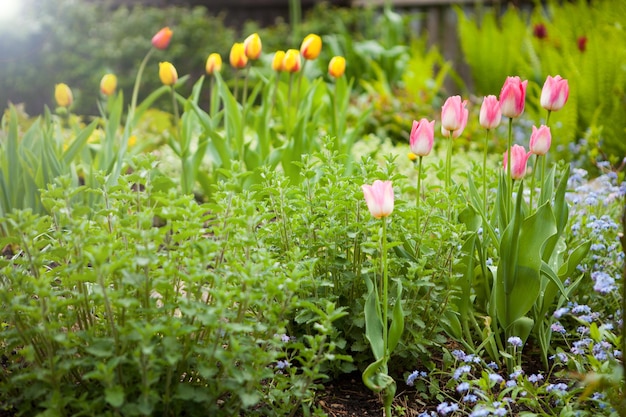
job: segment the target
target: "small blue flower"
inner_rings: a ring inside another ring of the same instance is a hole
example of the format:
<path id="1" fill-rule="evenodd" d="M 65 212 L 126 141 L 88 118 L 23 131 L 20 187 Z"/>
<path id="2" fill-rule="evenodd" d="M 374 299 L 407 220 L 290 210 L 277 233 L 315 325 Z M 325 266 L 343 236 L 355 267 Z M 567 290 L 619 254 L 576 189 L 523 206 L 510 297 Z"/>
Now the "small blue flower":
<path id="1" fill-rule="evenodd" d="M 488 376 L 489 380 L 496 383 L 500 383 L 504 381 L 504 380 L 499 374 L 491 373 Z"/>
<path id="2" fill-rule="evenodd" d="M 456 360 L 463 361 L 465 360 L 466 355 L 462 350 L 456 349 L 451 352 L 451 353 L 455 358 Z"/>
<path id="3" fill-rule="evenodd" d="M 498 370 L 499 368 L 498 364 L 497 364 L 493 361 L 488 364 L 487 363 L 487 368 L 488 367 L 493 370 Z"/>
<path id="4" fill-rule="evenodd" d="M 467 365 L 464 365 L 456 369 L 453 375 L 453 379 L 458 380 L 462 375 L 470 372 L 471 370 L 471 366 Z"/>
<path id="5" fill-rule="evenodd" d="M 544 380 L 544 378 L 542 374 L 532 374 L 528 377 L 528 381 L 532 383 L 536 383 Z"/>
<path id="6" fill-rule="evenodd" d="M 290 362 L 286 360 L 278 360 L 276 364 L 276 368 L 281 370 L 290 367 Z"/>
<path id="7" fill-rule="evenodd" d="M 472 394 L 466 394 L 462 399 L 463 402 L 468 403 L 473 403 L 477 402 L 478 399 L 476 395 Z"/>
<path id="8" fill-rule="evenodd" d="M 417 371 L 413 371 L 407 378 L 406 381 L 406 385 L 411 386 L 415 385 L 414 384 L 414 382 L 420 375 L 419 371 L 415 370 Z"/>
<path id="9" fill-rule="evenodd" d="M 522 339 L 516 336 L 513 336 L 508 338 L 508 343 L 514 347 L 521 347 L 523 344 Z"/>
<path id="10" fill-rule="evenodd" d="M 555 332 L 556 333 L 565 334 L 566 332 L 566 330 L 561 323 L 557 321 L 558 322 L 554 322 L 551 326 L 551 331 Z"/>
<path id="11" fill-rule="evenodd" d="M 469 391 L 470 387 L 470 384 L 467 382 L 463 382 L 456 387 L 456 391 L 460 393 L 464 392 Z"/>
<path id="12" fill-rule="evenodd" d="M 490 415 L 490 411 L 487 409 L 481 407 L 477 407 L 470 415 L 470 417 L 486 417 Z"/>

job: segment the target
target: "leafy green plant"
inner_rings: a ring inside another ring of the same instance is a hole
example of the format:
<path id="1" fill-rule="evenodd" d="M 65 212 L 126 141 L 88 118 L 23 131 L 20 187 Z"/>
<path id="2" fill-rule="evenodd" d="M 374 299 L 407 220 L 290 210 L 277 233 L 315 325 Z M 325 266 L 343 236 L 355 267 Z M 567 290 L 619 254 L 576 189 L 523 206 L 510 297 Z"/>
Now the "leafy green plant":
<path id="1" fill-rule="evenodd" d="M 334 354 L 333 323 L 345 313 L 327 302 L 302 304 L 294 297 L 299 285 L 310 277 L 310 266 L 297 250 L 278 263 L 270 248 L 259 244 L 256 230 L 270 219 L 251 196 L 234 192 L 228 182 L 218 191 L 219 201 L 208 206 L 197 205 L 189 196 L 179 196 L 172 192 L 171 181 L 157 174 L 154 159 L 136 159 L 133 173 L 122 175 L 117 185 L 109 186 L 104 175 L 99 177 L 98 188 L 71 187 L 69 178 L 61 177 L 42 194 L 42 202 L 52 215 L 37 215 L 28 210 L 16 210 L 1 220 L 9 235 L 2 238 L 2 246 L 11 245 L 15 255 L 0 261 L 2 271 L 1 296 L 4 347 L 9 353 L 7 369 L 0 380 L 0 401 L 9 410 L 19 413 L 146 415 L 204 415 L 207 411 L 235 415 L 244 412 L 264 414 L 275 408 L 292 411 L 301 404 L 310 410 L 314 384 L 324 376 L 322 364 L 343 358 Z M 280 335 L 286 333 L 290 318 L 301 307 L 313 313 L 307 321 L 316 333 L 294 336 L 294 342 L 286 346 Z M 102 205 L 95 209 L 72 200 L 78 193 L 93 193 L 102 196 Z M 281 372 L 280 360 L 292 362 L 293 371 Z M 285 391 L 276 387 L 294 387 Z"/>

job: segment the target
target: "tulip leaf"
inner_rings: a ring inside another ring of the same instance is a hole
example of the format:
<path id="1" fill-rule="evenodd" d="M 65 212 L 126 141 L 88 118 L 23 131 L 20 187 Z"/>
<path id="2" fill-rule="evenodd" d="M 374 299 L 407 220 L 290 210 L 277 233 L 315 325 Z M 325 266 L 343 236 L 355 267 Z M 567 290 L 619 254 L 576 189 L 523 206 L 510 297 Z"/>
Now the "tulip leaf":
<path id="1" fill-rule="evenodd" d="M 370 277 L 366 277 L 365 280 L 368 290 L 368 296 L 365 303 L 364 308 L 366 331 L 366 337 L 370 344 L 374 357 L 378 360 L 383 359 L 385 355 L 384 349 L 383 330 L 383 326 L 380 309 L 380 303 L 377 291 Z"/>
<path id="2" fill-rule="evenodd" d="M 396 300 L 392 314 L 392 321 L 390 325 L 388 339 L 388 354 L 390 355 L 398 344 L 401 338 L 402 334 L 404 330 L 404 313 L 402 307 L 402 284 L 400 279 L 396 280 L 397 288 Z"/>
<path id="3" fill-rule="evenodd" d="M 521 200 L 524 188 L 520 185 L 515 212 L 511 223 L 503 235 L 500 251 L 501 255 L 501 261 L 498 270 L 496 289 L 496 306 L 498 317 L 504 328 L 508 328 L 515 321 L 526 314 L 536 302 L 540 289 L 540 276 L 542 265 L 541 253 L 548 238 L 557 233 L 556 222 L 549 203 L 540 206 L 535 213 L 524 220 L 520 220 L 521 215 Z"/>

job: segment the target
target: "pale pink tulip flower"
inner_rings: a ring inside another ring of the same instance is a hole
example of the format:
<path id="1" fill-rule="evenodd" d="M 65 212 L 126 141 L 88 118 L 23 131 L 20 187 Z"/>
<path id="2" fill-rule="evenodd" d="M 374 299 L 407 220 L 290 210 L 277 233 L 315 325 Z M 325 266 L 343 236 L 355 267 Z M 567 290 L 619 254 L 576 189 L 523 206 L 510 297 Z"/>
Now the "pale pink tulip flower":
<path id="1" fill-rule="evenodd" d="M 540 103 L 543 108 L 550 111 L 556 111 L 561 109 L 567 102 L 569 95 L 569 89 L 568 80 L 563 78 L 559 75 L 554 77 L 548 76 L 543 86 L 540 98 Z"/>
<path id="2" fill-rule="evenodd" d="M 550 149 L 551 143 L 551 132 L 549 126 L 542 125 L 538 128 L 533 125 L 529 148 L 530 148 L 530 153 L 536 155 L 546 155 Z"/>
<path id="3" fill-rule="evenodd" d="M 511 179 L 521 179 L 525 176 L 527 169 L 527 161 L 531 153 L 527 153 L 524 147 L 519 145 L 513 145 L 511 149 Z M 508 151 L 504 153 L 503 165 L 505 172 L 507 169 L 507 159 Z"/>
<path id="4" fill-rule="evenodd" d="M 419 122 L 414 120 L 413 123 L 410 135 L 410 148 L 412 153 L 418 156 L 426 156 L 431 152 L 434 141 L 434 129 L 435 121 L 429 121 L 425 118 L 422 118 Z"/>
<path id="5" fill-rule="evenodd" d="M 486 129 L 493 129 L 500 125 L 502 114 L 499 101 L 495 95 L 490 95 L 485 97 L 482 103 L 479 115 L 479 122 L 482 127 Z"/>
<path id="6" fill-rule="evenodd" d="M 507 78 L 501 90 L 499 99 L 502 116 L 513 118 L 519 117 L 524 112 L 526 89 L 528 81 L 527 80 L 523 81 L 517 76 L 513 77 L 507 77 Z"/>
<path id="7" fill-rule="evenodd" d="M 389 216 L 393 212 L 394 206 L 394 194 L 391 180 L 387 181 L 375 180 L 372 185 L 362 185 L 362 188 L 367 205 L 370 212 L 374 218 L 378 219 Z"/>
<path id="8" fill-rule="evenodd" d="M 442 108 L 442 125 L 441 130 L 443 135 L 447 137 L 451 135 L 454 139 L 460 136 L 466 126 L 468 118 L 468 109 L 466 108 L 467 100 L 463 101 L 459 95 L 448 98 Z"/>

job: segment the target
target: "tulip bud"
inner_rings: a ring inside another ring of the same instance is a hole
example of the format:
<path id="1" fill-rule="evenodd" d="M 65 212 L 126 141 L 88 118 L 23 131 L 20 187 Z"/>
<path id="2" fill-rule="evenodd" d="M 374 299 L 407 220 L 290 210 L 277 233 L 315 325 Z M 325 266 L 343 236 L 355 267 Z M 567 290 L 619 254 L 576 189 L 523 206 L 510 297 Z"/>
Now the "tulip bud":
<path id="1" fill-rule="evenodd" d="M 466 108 L 467 100 L 462 101 L 460 96 L 456 95 L 448 98 L 442 108 L 442 134 L 449 137 L 452 132 L 452 137 L 456 138 L 460 136 L 466 126 L 468 117 L 468 109 Z"/>
<path id="2" fill-rule="evenodd" d="M 543 108 L 550 111 L 556 111 L 561 109 L 567 101 L 569 94 L 569 90 L 568 81 L 559 75 L 554 77 L 548 76 L 543 86 L 540 98 L 540 103 Z"/>
<path id="3" fill-rule="evenodd" d="M 171 63 L 167 62 L 159 62 L 159 75 L 161 82 L 165 85 L 169 85 L 171 86 L 175 84 L 178 79 L 178 75 L 176 69 Z"/>
<path id="4" fill-rule="evenodd" d="M 248 58 L 245 53 L 244 43 L 236 43 L 232 46 L 229 57 L 231 66 L 238 69 L 244 68 L 247 64 Z"/>
<path id="5" fill-rule="evenodd" d="M 285 54 L 282 64 L 284 70 L 288 72 L 294 73 L 300 71 L 301 67 L 301 59 L 300 52 L 295 49 L 289 49 Z"/>
<path id="6" fill-rule="evenodd" d="M 275 52 L 274 57 L 272 63 L 272 69 L 275 71 L 280 72 L 284 70 L 283 65 L 283 61 L 285 57 L 285 51 L 280 50 Z"/>
<path id="7" fill-rule="evenodd" d="M 394 206 L 394 193 L 391 181 L 385 181 L 377 180 L 371 185 L 361 185 L 368 208 L 373 217 L 378 219 L 389 216 L 393 212 Z"/>
<path id="8" fill-rule="evenodd" d="M 68 85 L 63 83 L 55 84 L 55 90 L 54 95 L 56 103 L 60 107 L 69 107 L 73 102 L 73 97 L 72 92 Z"/>
<path id="9" fill-rule="evenodd" d="M 489 95 L 484 98 L 480 111 L 479 118 L 479 122 L 482 127 L 486 129 L 493 129 L 500 125 L 502 113 L 501 112 L 500 104 L 497 99 L 497 97 L 493 95 Z"/>
<path id="10" fill-rule="evenodd" d="M 244 52 L 247 57 L 252 60 L 256 60 L 260 57 L 262 50 L 262 43 L 258 33 L 253 33 L 247 37 L 244 41 Z"/>
<path id="11" fill-rule="evenodd" d="M 339 78 L 344 74 L 346 65 L 346 59 L 342 56 L 335 56 L 329 61 L 328 71 L 329 75 L 335 78 Z"/>
<path id="12" fill-rule="evenodd" d="M 410 148 L 412 153 L 418 156 L 426 156 L 431 152 L 434 140 L 434 129 L 435 121 L 428 121 L 426 118 L 422 118 L 419 122 L 414 120 L 413 123 L 410 135 Z"/>
<path id="13" fill-rule="evenodd" d="M 207 59 L 205 69 L 207 74 L 212 75 L 216 72 L 220 72 L 222 67 L 222 59 L 220 54 L 216 53 L 211 53 Z"/>
<path id="14" fill-rule="evenodd" d="M 104 75 L 101 80 L 100 85 L 100 90 L 103 95 L 108 96 L 112 96 L 115 91 L 117 87 L 117 77 L 113 74 L 109 73 Z"/>
<path id="15" fill-rule="evenodd" d="M 501 112 L 503 116 L 511 118 L 516 118 L 523 114 L 525 102 L 526 88 L 528 81 L 526 80 L 522 82 L 518 76 L 513 77 L 507 77 L 507 78 L 500 92 L 500 102 Z"/>
<path id="16" fill-rule="evenodd" d="M 164 27 L 158 32 L 154 35 L 151 41 L 153 46 L 158 49 L 163 50 L 167 48 L 170 42 L 171 38 L 173 34 L 172 30 L 168 27 Z"/>
<path id="17" fill-rule="evenodd" d="M 511 149 L 511 179 L 521 179 L 525 176 L 527 167 L 527 161 L 531 153 L 527 153 L 524 147 L 519 145 L 513 145 Z M 507 171 L 507 167 L 508 151 L 504 153 L 503 166 L 505 171 Z"/>
<path id="18" fill-rule="evenodd" d="M 532 133 L 530 139 L 530 144 L 529 146 L 531 154 L 539 155 L 543 155 L 547 154 L 550 148 L 551 144 L 551 132 L 549 126 L 542 125 L 537 129 L 534 125 L 532 128 Z"/>
<path id="19" fill-rule="evenodd" d="M 308 34 L 304 39 L 300 47 L 300 51 L 305 60 L 312 60 L 316 59 L 319 55 L 321 51 L 322 45 L 322 40 L 319 35 L 313 34 Z"/>

